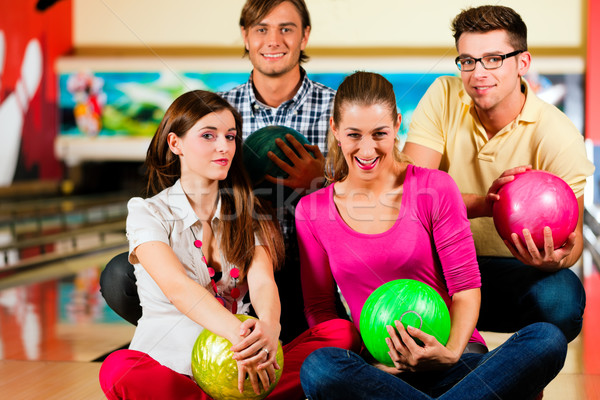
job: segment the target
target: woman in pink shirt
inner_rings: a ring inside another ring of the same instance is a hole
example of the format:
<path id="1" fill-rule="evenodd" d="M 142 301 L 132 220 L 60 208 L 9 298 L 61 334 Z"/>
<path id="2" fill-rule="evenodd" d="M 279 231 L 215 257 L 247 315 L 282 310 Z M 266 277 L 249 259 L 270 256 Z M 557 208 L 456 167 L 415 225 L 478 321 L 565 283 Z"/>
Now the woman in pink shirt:
<path id="1" fill-rule="evenodd" d="M 314 351 L 304 364 L 300 375 L 303 387 L 309 399 L 332 399 L 451 398 L 529 398 L 536 395 L 562 368 L 566 352 L 566 340 L 557 328 L 549 324 L 535 324 L 525 328 L 500 347 L 488 353 L 482 338 L 475 329 L 480 305 L 480 277 L 471 233 L 463 201 L 455 183 L 445 172 L 415 167 L 397 149 L 397 135 L 402 117 L 397 112 L 393 86 L 380 75 L 358 71 L 345 79 L 338 89 L 334 104 L 327 160 L 328 177 L 332 184 L 302 199 L 295 210 L 302 269 L 302 282 L 307 320 L 311 326 L 336 318 L 334 295 L 337 285 L 347 302 L 354 324 L 358 328 L 362 308 L 368 296 L 381 285 L 392 280 L 407 278 L 421 281 L 431 286 L 442 296 L 450 311 L 452 325 L 448 343 L 444 346 L 432 336 L 412 327 L 407 330 L 397 320 L 394 327 L 388 326 L 390 355 L 395 365 L 391 368 L 375 363 L 365 349 L 360 355 L 341 349 L 327 348 Z M 413 338 L 421 340 L 424 345 L 419 347 Z"/>

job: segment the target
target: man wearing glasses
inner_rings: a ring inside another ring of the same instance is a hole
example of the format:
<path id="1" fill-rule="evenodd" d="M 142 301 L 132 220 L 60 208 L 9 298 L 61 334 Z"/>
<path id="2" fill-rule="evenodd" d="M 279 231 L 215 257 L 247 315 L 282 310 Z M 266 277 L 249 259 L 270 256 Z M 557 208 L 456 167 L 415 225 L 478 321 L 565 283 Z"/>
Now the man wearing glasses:
<path id="1" fill-rule="evenodd" d="M 482 6 L 465 10 L 453 20 L 453 31 L 458 55 L 456 62 L 461 77 L 441 77 L 432 84 L 414 112 L 404 150 L 418 165 L 444 170 L 452 176 L 463 194 L 475 241 L 482 278 L 482 299 L 478 329 L 491 331 L 512 332 L 536 321 L 551 322 L 561 329 L 570 342 L 580 333 L 585 302 L 585 292 L 577 276 L 569 269 L 582 254 L 583 190 L 586 178 L 593 173 L 594 167 L 587 159 L 582 136 L 568 118 L 555 107 L 540 100 L 532 91 L 523 77 L 530 67 L 531 55 L 527 50 L 527 28 L 519 15 L 512 9 L 501 6 Z M 563 178 L 574 191 L 579 203 L 579 223 L 564 247 L 554 250 L 551 235 L 546 234 L 545 248 L 538 251 L 529 236 L 525 245 L 517 241 L 505 244 L 496 232 L 492 218 L 492 203 L 499 198 L 496 193 L 501 186 L 529 168 L 549 171 Z"/>

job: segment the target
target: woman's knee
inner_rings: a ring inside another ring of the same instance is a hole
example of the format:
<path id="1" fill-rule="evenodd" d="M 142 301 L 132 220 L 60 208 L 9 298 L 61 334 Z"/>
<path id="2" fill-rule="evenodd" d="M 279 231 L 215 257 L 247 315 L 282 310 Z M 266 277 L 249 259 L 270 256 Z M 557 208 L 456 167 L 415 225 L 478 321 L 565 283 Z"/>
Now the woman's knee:
<path id="1" fill-rule="evenodd" d="M 520 332 L 524 334 L 532 333 L 534 344 L 529 347 L 537 349 L 536 358 L 543 364 L 548 367 L 554 364 L 559 371 L 564 364 L 568 347 L 568 342 L 561 330 L 553 324 L 541 322 L 529 325 Z"/>
<path id="2" fill-rule="evenodd" d="M 112 353 L 105 359 L 100 368 L 99 375 L 100 386 L 108 399 L 117 399 L 122 398 L 117 394 L 121 391 L 118 388 L 123 385 L 127 385 L 127 381 L 132 375 L 132 368 L 138 360 L 143 357 L 143 353 L 135 354 L 133 353 L 139 353 L 128 350 L 119 350 Z"/>
<path id="3" fill-rule="evenodd" d="M 344 353 L 348 353 L 348 350 L 331 347 L 326 347 L 315 350 L 303 362 L 300 372 L 300 378 L 302 386 L 306 394 L 310 397 L 316 393 L 328 392 L 329 385 L 335 385 L 335 373 L 340 367 L 339 359 Z"/>

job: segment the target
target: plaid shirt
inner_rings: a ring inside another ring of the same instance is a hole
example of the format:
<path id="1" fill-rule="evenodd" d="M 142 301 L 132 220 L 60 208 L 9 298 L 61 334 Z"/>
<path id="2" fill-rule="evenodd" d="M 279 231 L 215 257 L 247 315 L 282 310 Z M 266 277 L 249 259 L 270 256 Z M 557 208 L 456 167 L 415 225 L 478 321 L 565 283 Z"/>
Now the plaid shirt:
<path id="1" fill-rule="evenodd" d="M 298 131 L 304 135 L 310 143 L 318 145 L 322 153 L 326 155 L 327 147 L 327 134 L 329 127 L 329 122 L 335 91 L 326 86 L 308 79 L 306 72 L 301 68 L 302 83 L 296 95 L 290 100 L 283 103 L 276 109 L 265 105 L 256 99 L 251 76 L 247 82 L 228 91 L 218 93 L 241 113 L 243 120 L 243 135 L 244 139 L 257 130 L 269 125 L 280 125 L 289 127 Z M 274 189 L 283 193 L 277 193 L 277 214 L 280 222 L 287 247 L 296 245 L 294 212 L 295 206 L 299 200 L 299 194 L 286 187 Z"/>

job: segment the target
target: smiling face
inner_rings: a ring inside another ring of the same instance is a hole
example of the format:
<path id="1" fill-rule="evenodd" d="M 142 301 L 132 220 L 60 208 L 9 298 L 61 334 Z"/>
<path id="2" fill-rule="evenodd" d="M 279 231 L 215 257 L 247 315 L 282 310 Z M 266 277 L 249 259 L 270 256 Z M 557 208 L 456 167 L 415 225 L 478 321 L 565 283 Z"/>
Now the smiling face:
<path id="1" fill-rule="evenodd" d="M 467 72 L 461 72 L 461 76 L 465 90 L 472 99 L 479 113 L 492 113 L 498 111 L 509 114 L 514 118 L 520 111 L 522 104 L 522 97 L 520 79 L 529 69 L 530 61 L 530 55 L 527 51 L 515 56 L 505 59 L 502 66 L 498 69 L 486 70 L 480 62 L 476 63 L 475 70 Z M 503 30 L 494 30 L 483 33 L 476 33 L 466 32 L 461 35 L 457 44 L 458 53 L 461 58 L 467 57 L 478 58 L 490 55 L 503 55 L 517 50 L 510 45 L 507 32 Z"/>
<path id="2" fill-rule="evenodd" d="M 310 31 L 310 25 L 303 29 L 300 14 L 292 3 L 285 1 L 275 7 L 258 23 L 246 29 L 242 27 L 242 34 L 246 48 L 256 73 L 272 77 L 281 76 L 299 67 L 300 55 L 301 51 L 305 49 Z"/>
<path id="3" fill-rule="evenodd" d="M 332 131 L 341 146 L 341 150 L 348 167 L 348 177 L 369 180 L 379 176 L 383 173 L 392 171 L 395 160 L 394 153 L 396 135 L 400 126 L 401 116 L 393 118 L 388 105 L 381 104 L 365 105 L 349 103 L 342 106 L 339 124 L 331 123 Z"/>
<path id="4" fill-rule="evenodd" d="M 173 153 L 179 156 L 181 167 L 181 179 L 200 178 L 208 183 L 223 180 L 227 177 L 236 148 L 235 138 L 237 134 L 235 120 L 232 113 L 228 110 L 221 110 L 206 115 L 200 119 L 183 135 L 179 137 L 173 132 L 169 133 L 168 138 L 169 147 Z"/>

